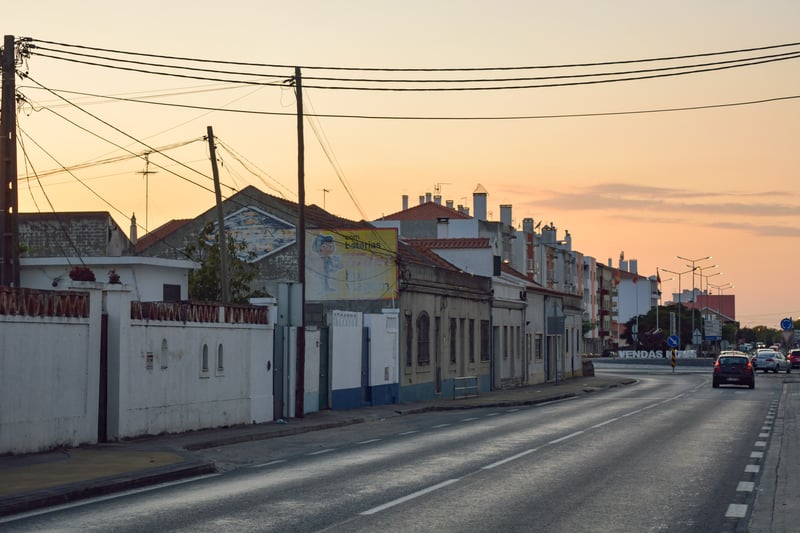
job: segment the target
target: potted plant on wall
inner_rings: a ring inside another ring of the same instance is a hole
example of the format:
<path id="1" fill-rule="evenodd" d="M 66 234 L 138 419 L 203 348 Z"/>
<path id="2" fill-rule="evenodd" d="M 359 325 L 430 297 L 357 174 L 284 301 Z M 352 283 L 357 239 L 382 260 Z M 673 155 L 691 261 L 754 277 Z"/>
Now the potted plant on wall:
<path id="1" fill-rule="evenodd" d="M 109 281 L 110 284 L 120 284 L 122 283 L 120 277 L 120 275 L 115 271 L 117 270 L 113 268 L 108 271 Z"/>
<path id="2" fill-rule="evenodd" d="M 79 266 L 81 265 L 72 267 L 69 273 L 69 277 L 74 281 L 89 281 L 93 282 L 96 281 L 95 275 L 91 269 L 85 266 Z"/>

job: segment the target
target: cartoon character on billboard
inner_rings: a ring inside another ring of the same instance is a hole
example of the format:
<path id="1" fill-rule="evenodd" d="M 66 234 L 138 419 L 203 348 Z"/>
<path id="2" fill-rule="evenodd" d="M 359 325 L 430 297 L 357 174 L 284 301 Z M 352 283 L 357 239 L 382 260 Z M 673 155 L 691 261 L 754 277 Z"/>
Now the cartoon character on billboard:
<path id="1" fill-rule="evenodd" d="M 335 292 L 336 288 L 331 285 L 331 281 L 334 277 L 336 272 L 343 268 L 342 262 L 340 256 L 334 255 L 336 248 L 333 236 L 329 235 L 320 234 L 315 237 L 312 245 L 312 249 L 317 255 L 322 268 L 316 272 L 321 273 L 325 292 Z"/>

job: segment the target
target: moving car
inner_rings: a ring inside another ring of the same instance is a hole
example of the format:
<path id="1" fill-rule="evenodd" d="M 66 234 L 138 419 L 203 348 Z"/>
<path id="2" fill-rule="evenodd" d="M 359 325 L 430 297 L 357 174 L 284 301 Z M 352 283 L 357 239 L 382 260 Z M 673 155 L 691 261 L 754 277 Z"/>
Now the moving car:
<path id="1" fill-rule="evenodd" d="M 791 363 L 785 358 L 781 352 L 768 350 L 759 350 L 753 361 L 755 369 L 765 372 L 770 371 L 777 373 L 780 371 L 791 372 Z"/>
<path id="2" fill-rule="evenodd" d="M 800 368 L 800 349 L 793 349 L 788 352 L 787 358 L 791 364 L 791 368 Z"/>
<path id="3" fill-rule="evenodd" d="M 712 379 L 712 388 L 718 388 L 723 384 L 747 386 L 752 390 L 755 385 L 755 374 L 754 369 L 749 357 L 745 353 L 736 351 L 724 351 L 719 354 L 714 364 Z"/>

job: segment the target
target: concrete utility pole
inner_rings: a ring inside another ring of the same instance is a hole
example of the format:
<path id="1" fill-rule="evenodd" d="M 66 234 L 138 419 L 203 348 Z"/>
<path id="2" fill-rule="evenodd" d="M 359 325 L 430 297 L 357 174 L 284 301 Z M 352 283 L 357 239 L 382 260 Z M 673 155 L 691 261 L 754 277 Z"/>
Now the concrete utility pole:
<path id="1" fill-rule="evenodd" d="M 297 104 L 298 165 L 298 203 L 297 248 L 298 282 L 301 286 L 301 302 L 300 323 L 297 328 L 297 358 L 295 404 L 295 417 L 304 418 L 305 337 L 304 333 L 305 311 L 305 266 L 306 262 L 305 251 L 306 240 L 305 235 L 305 198 L 304 175 L 304 144 L 302 83 L 300 67 L 295 67 L 295 85 Z"/>
<path id="2" fill-rule="evenodd" d="M 2 56 L 2 104 L 0 111 L 0 177 L 2 188 L 0 195 L 0 232 L 2 236 L 2 268 L 0 268 L 0 286 L 20 287 L 19 258 L 18 211 L 18 192 L 16 140 L 15 73 L 15 43 L 13 35 L 5 35 Z"/>
<path id="3" fill-rule="evenodd" d="M 230 298 L 229 291 L 227 264 L 227 249 L 224 221 L 224 215 L 222 207 L 221 193 L 215 147 L 213 130 L 212 126 L 207 126 L 207 132 L 214 183 L 218 221 L 218 236 L 220 267 L 221 293 L 222 302 L 227 304 Z"/>

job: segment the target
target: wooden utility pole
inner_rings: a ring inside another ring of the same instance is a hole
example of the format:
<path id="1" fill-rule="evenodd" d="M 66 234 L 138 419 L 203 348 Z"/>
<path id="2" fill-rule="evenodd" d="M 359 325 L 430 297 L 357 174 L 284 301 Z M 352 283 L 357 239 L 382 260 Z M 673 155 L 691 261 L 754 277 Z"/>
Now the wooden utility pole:
<path id="1" fill-rule="evenodd" d="M 302 84 L 300 67 L 295 67 L 295 85 L 297 105 L 298 164 L 298 217 L 297 232 L 298 282 L 301 286 L 301 302 L 300 323 L 297 329 L 297 358 L 295 404 L 295 417 L 304 418 L 304 387 L 305 365 L 305 336 L 304 332 L 305 310 L 305 265 L 306 261 L 305 254 L 305 199 L 304 176 L 304 145 Z"/>
<path id="2" fill-rule="evenodd" d="M 227 256 L 228 250 L 226 240 L 224 221 L 224 215 L 222 207 L 221 190 L 220 186 L 213 131 L 212 126 L 207 126 L 207 132 L 212 168 L 215 192 L 218 224 L 218 238 L 220 267 L 221 295 L 223 303 L 228 303 L 230 299 L 228 281 Z"/>
<path id="3" fill-rule="evenodd" d="M 2 234 L 2 268 L 0 268 L 0 286 L 19 287 L 20 283 L 19 260 L 18 207 L 18 193 L 16 145 L 15 68 L 15 43 L 13 35 L 5 35 L 2 56 L 2 104 L 0 112 L 0 177 L 2 188 L 0 195 L 0 234 Z"/>

